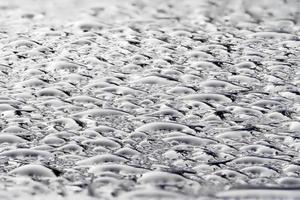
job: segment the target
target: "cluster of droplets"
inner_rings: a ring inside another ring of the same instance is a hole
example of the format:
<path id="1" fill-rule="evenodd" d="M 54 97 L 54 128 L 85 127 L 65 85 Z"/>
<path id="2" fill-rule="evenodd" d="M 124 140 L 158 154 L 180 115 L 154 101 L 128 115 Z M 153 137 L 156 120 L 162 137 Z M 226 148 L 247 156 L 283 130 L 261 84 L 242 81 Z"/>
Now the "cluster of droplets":
<path id="1" fill-rule="evenodd" d="M 142 1 L 108 9 L 94 6 L 79 21 L 63 24 L 47 24 L 47 15 L 22 14 L 23 26 L 30 26 L 30 33 L 1 33 L 0 84 L 0 119 L 1 131 L 0 135 L 1 179 L 1 195 L 6 199 L 19 197 L 23 195 L 50 194 L 54 193 L 64 198 L 77 194 L 87 198 L 120 199 L 198 199 L 217 196 L 221 198 L 269 194 L 252 192 L 246 188 L 294 189 L 300 186 L 300 142 L 299 138 L 300 118 L 299 19 L 295 18 L 291 5 L 282 3 L 282 19 L 275 18 L 276 11 L 266 9 L 270 14 L 266 16 L 261 14 L 257 6 L 240 1 L 237 8 L 217 2 L 190 3 L 184 1 L 178 5 L 166 0 L 158 9 L 153 3 Z"/>

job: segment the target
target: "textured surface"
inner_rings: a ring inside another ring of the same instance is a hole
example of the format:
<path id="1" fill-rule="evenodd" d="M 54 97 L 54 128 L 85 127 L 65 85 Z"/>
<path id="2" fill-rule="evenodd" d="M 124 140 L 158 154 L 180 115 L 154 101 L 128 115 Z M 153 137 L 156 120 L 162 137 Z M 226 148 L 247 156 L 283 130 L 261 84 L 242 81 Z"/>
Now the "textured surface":
<path id="1" fill-rule="evenodd" d="M 299 198 L 300 176 L 300 67 L 300 25 L 299 0 L 275 1 L 210 0 L 196 1 L 188 0 L 174 1 L 91 1 L 68 0 L 44 1 L 40 0 L 12 1 L 1 0 L 0 5 L 0 127 L 0 199 L 7 199 L 108 199 L 226 199 L 230 198 L 293 199 Z"/>

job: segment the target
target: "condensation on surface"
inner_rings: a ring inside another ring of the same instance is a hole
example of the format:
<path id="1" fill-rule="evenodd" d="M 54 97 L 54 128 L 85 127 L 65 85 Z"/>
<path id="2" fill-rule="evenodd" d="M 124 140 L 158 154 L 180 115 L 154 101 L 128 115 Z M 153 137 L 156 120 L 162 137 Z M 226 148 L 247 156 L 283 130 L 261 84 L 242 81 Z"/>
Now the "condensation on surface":
<path id="1" fill-rule="evenodd" d="M 136 1 L 132 0 L 118 1 L 41 0 L 9 1 L 1 0 L 0 5 L 0 94 L 0 199 L 140 199 L 295 199 L 299 198 L 300 176 L 300 139 L 300 72 L 299 67 L 300 27 L 299 2 L 295 0 L 262 1 L 230 0 Z"/>

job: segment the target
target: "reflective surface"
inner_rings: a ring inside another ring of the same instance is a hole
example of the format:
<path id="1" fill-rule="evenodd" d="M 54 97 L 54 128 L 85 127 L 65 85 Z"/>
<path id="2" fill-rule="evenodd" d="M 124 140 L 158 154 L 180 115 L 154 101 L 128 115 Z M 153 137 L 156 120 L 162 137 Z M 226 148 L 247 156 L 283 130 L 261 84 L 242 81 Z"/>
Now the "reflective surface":
<path id="1" fill-rule="evenodd" d="M 58 1 L 15 1 L 0 1 L 0 47 L 0 116 L 1 131 L 0 136 L 0 199 L 7 199 L 170 199 L 299 199 L 300 174 L 300 95 L 300 81 L 299 58 L 300 54 L 299 1 L 193 1 L 78 1 L 74 0 Z"/>

